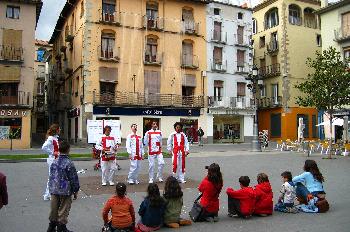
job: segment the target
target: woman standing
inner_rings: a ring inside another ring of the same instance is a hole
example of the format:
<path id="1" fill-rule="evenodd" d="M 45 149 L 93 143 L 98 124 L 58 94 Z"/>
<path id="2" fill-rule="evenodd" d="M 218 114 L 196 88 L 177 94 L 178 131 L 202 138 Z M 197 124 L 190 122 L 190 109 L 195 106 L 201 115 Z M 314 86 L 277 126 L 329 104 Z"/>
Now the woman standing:
<path id="1" fill-rule="evenodd" d="M 49 176 L 50 174 L 50 168 L 53 161 L 57 158 L 59 153 L 58 150 L 59 147 L 58 140 L 60 129 L 58 124 L 52 124 L 48 130 L 47 131 L 46 136 L 46 140 L 42 147 L 42 150 L 48 154 L 47 162 L 49 171 Z M 43 197 L 45 201 L 50 200 L 51 196 L 50 197 L 48 182 L 47 183 L 47 184 L 45 192 L 43 196 Z"/>

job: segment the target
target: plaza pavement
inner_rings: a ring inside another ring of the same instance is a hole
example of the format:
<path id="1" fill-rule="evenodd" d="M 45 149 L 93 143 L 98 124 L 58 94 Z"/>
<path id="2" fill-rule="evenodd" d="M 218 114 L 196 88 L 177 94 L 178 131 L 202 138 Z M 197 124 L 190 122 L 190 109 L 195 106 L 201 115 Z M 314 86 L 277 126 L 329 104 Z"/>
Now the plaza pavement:
<path id="1" fill-rule="evenodd" d="M 190 154 L 187 160 L 187 177 L 192 181 L 183 185 L 184 199 L 183 216 L 188 218 L 188 212 L 199 191 L 194 187 L 206 174 L 205 165 L 215 162 L 220 164 L 224 179 L 224 187 L 220 197 L 220 209 L 219 216 L 221 220 L 217 223 L 196 223 L 191 226 L 179 228 L 183 231 L 238 231 L 242 232 L 249 231 L 280 231 L 293 232 L 297 231 L 320 232 L 324 231 L 341 232 L 348 232 L 350 227 L 349 214 L 350 210 L 349 157 L 339 157 L 334 160 L 325 160 L 319 155 L 314 154 L 311 158 L 316 160 L 326 180 L 324 186 L 327 193 L 327 198 L 331 205 L 330 211 L 324 214 L 285 214 L 277 212 L 271 217 L 256 217 L 246 220 L 227 217 L 227 199 L 225 191 L 228 186 L 239 187 L 238 178 L 242 175 L 248 175 L 251 179 L 251 185 L 256 185 L 256 174 L 263 171 L 269 175 L 274 194 L 274 198 L 276 202 L 281 182 L 280 173 L 286 170 L 292 171 L 293 175 L 301 173 L 304 162 L 307 158 L 303 153 L 283 152 L 272 152 L 254 153 L 247 151 L 212 151 L 204 146 L 204 151 Z M 46 182 L 47 168 L 44 162 L 24 162 L 22 163 L 0 163 L 0 171 L 7 175 L 9 198 L 9 205 L 0 210 L 0 232 L 37 232 L 46 231 L 48 223 L 48 216 L 50 203 L 42 200 L 42 196 Z M 96 185 L 95 195 L 90 195 L 80 192 L 78 200 L 73 202 L 69 218 L 68 227 L 76 232 L 96 232 L 101 231 L 102 222 L 101 217 L 101 210 L 104 203 L 111 195 L 105 192 L 113 193 L 113 186 L 100 190 L 102 186 Z M 86 169 L 86 173 L 79 174 L 82 182 L 88 180 L 94 181 L 98 180 L 100 173 L 92 170 L 95 161 L 80 161 L 75 163 L 77 170 Z M 136 212 L 145 194 L 142 190 L 147 188 L 145 183 L 135 188 L 129 188 L 128 195 L 133 201 Z M 123 180 L 128 172 L 129 164 L 127 160 L 118 161 L 123 168 L 116 177 L 118 181 Z M 144 160 L 141 173 L 145 178 L 147 173 L 148 163 Z M 171 173 L 170 159 L 166 159 L 165 173 Z M 161 231 L 171 231 L 165 228 Z"/>

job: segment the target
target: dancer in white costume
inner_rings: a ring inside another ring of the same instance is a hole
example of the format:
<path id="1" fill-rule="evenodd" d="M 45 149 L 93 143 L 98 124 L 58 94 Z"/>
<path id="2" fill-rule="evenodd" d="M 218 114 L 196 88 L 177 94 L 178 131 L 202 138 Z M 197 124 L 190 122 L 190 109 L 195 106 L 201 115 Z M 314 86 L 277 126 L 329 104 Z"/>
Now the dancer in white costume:
<path id="1" fill-rule="evenodd" d="M 158 165 L 158 167 L 157 178 L 159 182 L 163 182 L 163 174 L 162 176 L 163 168 L 165 163 L 163 157 L 161 146 L 162 142 L 162 133 L 159 129 L 158 131 L 158 126 L 156 121 L 152 121 L 152 129 L 146 132 L 145 136 L 144 137 L 144 144 L 147 148 L 148 145 L 148 150 L 149 172 L 149 183 L 153 183 L 154 181 L 154 173 L 155 159 L 157 159 Z"/>
<path id="2" fill-rule="evenodd" d="M 112 136 L 110 136 L 111 131 L 111 127 L 109 126 L 105 126 L 104 129 L 104 133 L 97 143 L 96 142 L 95 148 L 101 151 L 101 158 L 100 156 L 101 161 L 102 181 L 102 186 L 107 186 L 107 180 L 112 187 L 114 184 L 113 179 L 114 175 L 118 168 L 117 169 L 116 158 L 116 153 L 118 146 L 116 139 Z"/>
<path id="3" fill-rule="evenodd" d="M 52 124 L 48 130 L 46 136 L 46 140 L 42 146 L 42 150 L 48 154 L 47 162 L 48 166 L 49 174 L 50 176 L 50 169 L 51 165 L 53 162 L 58 156 L 59 152 L 58 150 L 59 146 L 58 139 L 60 131 L 60 129 L 58 124 Z M 49 192 L 48 180 L 47 182 L 46 189 L 43 198 L 45 201 L 51 199 L 51 196 Z"/>
<path id="4" fill-rule="evenodd" d="M 186 136 L 182 131 L 183 126 L 180 122 L 176 122 L 174 125 L 175 132 L 171 133 L 167 141 L 167 147 L 168 151 L 172 153 L 173 172 L 173 176 L 181 183 L 186 183 L 185 178 L 185 159 L 186 157 L 189 153 L 189 145 L 188 140 Z"/>
<path id="5" fill-rule="evenodd" d="M 132 123 L 131 127 L 132 133 L 127 136 L 126 145 L 127 153 L 129 154 L 130 164 L 130 169 L 128 177 L 128 183 L 131 184 L 139 184 L 138 177 L 139 171 L 141 167 L 141 162 L 144 158 L 144 154 L 142 137 L 137 135 L 137 125 Z"/>

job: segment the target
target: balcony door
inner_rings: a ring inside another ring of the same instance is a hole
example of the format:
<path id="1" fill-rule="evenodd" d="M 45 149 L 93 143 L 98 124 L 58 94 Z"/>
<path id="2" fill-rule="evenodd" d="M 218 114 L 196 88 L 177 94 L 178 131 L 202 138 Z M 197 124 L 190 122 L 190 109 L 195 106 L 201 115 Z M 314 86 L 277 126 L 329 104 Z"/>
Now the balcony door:
<path id="1" fill-rule="evenodd" d="M 193 14 L 193 11 L 189 9 L 182 9 L 182 19 L 184 26 L 185 31 L 187 31 L 191 32 L 195 31 L 195 26 Z"/>
<path id="2" fill-rule="evenodd" d="M 222 32 L 221 34 L 222 23 L 220 22 L 215 21 L 214 24 L 214 26 L 213 39 L 217 41 L 221 41 L 221 36 Z"/>
<path id="3" fill-rule="evenodd" d="M 100 101 L 103 105 L 105 103 L 110 104 L 114 104 L 115 102 L 115 91 L 116 85 L 115 83 L 105 82 L 100 81 Z"/>
<path id="4" fill-rule="evenodd" d="M 157 39 L 153 38 L 147 38 L 146 50 L 145 59 L 146 62 L 150 62 L 153 63 L 157 61 Z"/>
<path id="5" fill-rule="evenodd" d="M 147 3 L 146 8 L 147 26 L 147 28 L 152 28 L 156 27 L 156 23 L 158 16 L 158 5 L 155 3 Z"/>
<path id="6" fill-rule="evenodd" d="M 237 43 L 239 44 L 243 44 L 244 40 L 243 37 L 244 39 L 244 27 L 242 26 L 238 26 L 237 31 Z"/>
<path id="7" fill-rule="evenodd" d="M 215 102 L 222 101 L 223 93 L 223 87 L 224 83 L 223 81 L 215 80 L 214 83 L 214 100 Z"/>
<path id="8" fill-rule="evenodd" d="M 114 54 L 115 40 L 115 35 L 111 33 L 103 33 L 101 37 L 101 57 L 105 58 L 106 59 L 112 59 L 117 54 Z"/>
<path id="9" fill-rule="evenodd" d="M 272 98 L 272 104 L 273 104 L 277 105 L 278 103 L 278 84 L 272 84 L 271 89 L 272 87 L 272 96 L 271 94 Z"/>
<path id="10" fill-rule="evenodd" d="M 115 20 L 114 17 L 116 9 L 115 0 L 103 0 L 102 3 L 102 16 L 104 21 L 113 21 Z"/>
<path id="11" fill-rule="evenodd" d="M 346 12 L 348 13 L 342 14 L 342 37 L 349 37 L 350 35 L 350 12 Z"/>
<path id="12" fill-rule="evenodd" d="M 18 104 L 18 83 L 7 83 L 5 84 L 0 84 L 0 104 Z"/>
<path id="13" fill-rule="evenodd" d="M 189 42 L 184 42 L 182 43 L 183 59 L 183 64 L 187 66 L 192 66 L 193 64 L 193 44 Z"/>

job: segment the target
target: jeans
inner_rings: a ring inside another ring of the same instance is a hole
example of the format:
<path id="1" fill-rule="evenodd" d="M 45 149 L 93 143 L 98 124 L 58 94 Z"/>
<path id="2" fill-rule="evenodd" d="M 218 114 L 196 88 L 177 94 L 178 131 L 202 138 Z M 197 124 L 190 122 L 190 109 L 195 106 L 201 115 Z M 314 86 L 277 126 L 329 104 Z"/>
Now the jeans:
<path id="1" fill-rule="evenodd" d="M 228 196 L 228 213 L 230 214 L 237 215 L 241 217 L 245 217 L 244 216 L 241 212 L 240 207 L 240 201 L 238 199 L 232 198 Z"/>
<path id="2" fill-rule="evenodd" d="M 296 183 L 296 196 L 301 198 L 306 202 L 308 202 L 307 197 L 310 193 L 309 190 L 301 183 Z M 313 191 L 315 192 L 311 192 L 311 193 L 313 196 L 317 196 L 318 194 L 322 193 L 322 194 L 326 192 L 323 191 Z"/>

